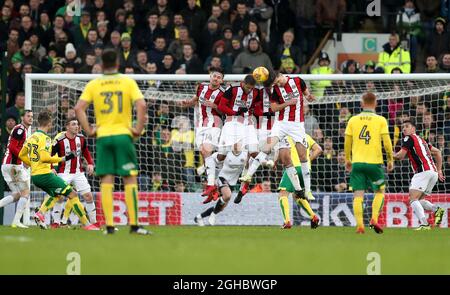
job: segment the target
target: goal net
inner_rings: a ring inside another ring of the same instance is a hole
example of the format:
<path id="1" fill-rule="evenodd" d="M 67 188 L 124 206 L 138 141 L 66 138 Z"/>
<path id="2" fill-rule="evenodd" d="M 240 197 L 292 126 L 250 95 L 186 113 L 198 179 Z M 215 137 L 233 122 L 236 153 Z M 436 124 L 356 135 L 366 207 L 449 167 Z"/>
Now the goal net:
<path id="1" fill-rule="evenodd" d="M 450 75 L 438 74 L 384 75 L 380 74 L 354 75 L 337 74 L 333 75 L 301 75 L 317 100 L 305 106 L 305 129 L 323 149 L 323 154 L 312 163 L 312 187 L 316 200 L 311 202 L 313 209 L 318 212 L 323 224 L 342 226 L 355 224 L 352 212 L 352 199 L 349 184 L 349 175 L 345 172 L 343 151 L 345 126 L 351 116 L 360 112 L 360 99 L 363 92 L 372 91 L 379 98 L 377 112 L 388 120 L 393 145 L 397 151 L 402 143 L 401 122 L 409 117 L 417 120 L 418 134 L 443 151 L 444 172 L 450 176 L 450 156 L 448 143 L 450 139 Z M 138 180 L 141 199 L 140 220 L 145 224 L 192 224 L 192 218 L 208 205 L 202 205 L 201 191 L 205 182 L 205 175 L 201 175 L 202 160 L 194 143 L 197 114 L 197 108 L 182 108 L 177 102 L 193 97 L 197 83 L 209 81 L 209 75 L 131 75 L 137 82 L 148 104 L 149 121 L 144 133 L 136 143 L 140 172 Z M 54 128 L 50 133 L 51 137 L 64 130 L 66 118 L 74 115 L 73 109 L 87 82 L 96 75 L 75 75 L 26 74 L 26 89 L 27 107 L 31 107 L 35 114 L 44 109 L 49 109 L 54 115 Z M 260 168 L 253 179 L 252 192 L 243 202 L 242 207 L 233 204 L 225 210 L 219 224 L 280 224 L 282 220 L 276 197 L 276 190 L 283 170 L 279 169 Z M 409 206 L 407 195 L 409 182 L 412 174 L 409 161 L 395 162 L 395 171 L 386 174 L 386 197 L 381 222 L 389 226 L 413 226 L 417 224 Z M 436 186 L 430 199 L 446 209 L 450 207 L 450 187 L 448 181 Z M 116 221 L 126 223 L 126 218 L 123 195 L 116 194 Z M 292 204 L 294 222 L 298 224 L 309 222 L 304 211 Z M 370 219 L 372 197 L 370 193 L 365 200 L 365 219 Z M 99 178 L 88 176 L 93 192 L 99 192 Z M 225 78 L 226 84 L 241 81 L 243 76 L 228 74 Z M 95 139 L 89 137 L 88 142 L 91 153 L 96 158 Z M 42 199 L 43 193 L 34 193 L 33 204 L 37 205 Z M 88 111 L 89 122 L 94 123 L 92 106 Z M 121 181 L 116 179 L 116 191 L 123 190 Z M 448 227 L 447 212 L 442 226 Z M 101 206 L 97 199 L 99 217 L 101 221 Z"/>

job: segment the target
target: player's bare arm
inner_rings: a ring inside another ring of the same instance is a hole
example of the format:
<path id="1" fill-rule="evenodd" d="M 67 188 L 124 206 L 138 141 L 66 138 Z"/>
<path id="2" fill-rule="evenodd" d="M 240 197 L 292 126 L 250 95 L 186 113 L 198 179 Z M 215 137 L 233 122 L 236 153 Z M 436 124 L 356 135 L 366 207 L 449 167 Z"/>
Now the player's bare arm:
<path id="1" fill-rule="evenodd" d="M 147 121 L 147 105 L 144 99 L 140 99 L 135 102 L 135 104 L 137 115 L 137 121 L 136 126 L 132 127 L 131 131 L 134 137 L 137 137 L 141 135 Z"/>
<path id="2" fill-rule="evenodd" d="M 345 165 L 346 171 L 351 172 L 352 167 L 351 158 L 351 154 L 353 139 L 353 137 L 347 134 L 345 136 L 344 146 L 345 156 Z"/>
<path id="3" fill-rule="evenodd" d="M 401 150 L 393 155 L 393 159 L 396 160 L 403 160 L 407 154 L 407 151 L 405 149 L 401 149 Z"/>
<path id="4" fill-rule="evenodd" d="M 195 95 L 193 98 L 186 100 L 181 101 L 179 102 L 179 106 L 183 107 L 181 108 L 186 108 L 195 106 L 198 101 L 199 98 Z"/>
<path id="5" fill-rule="evenodd" d="M 383 134 L 382 137 L 384 149 L 386 154 L 387 164 L 387 171 L 389 172 L 393 171 L 394 167 L 394 163 L 393 165 L 394 160 L 393 156 L 393 152 L 392 143 L 389 134 Z"/>
<path id="6" fill-rule="evenodd" d="M 74 109 L 77 117 L 81 126 L 88 136 L 95 136 L 96 132 L 96 128 L 90 126 L 90 125 L 87 118 L 86 111 L 89 106 L 89 103 L 83 100 L 78 100 L 78 101 Z"/>
<path id="7" fill-rule="evenodd" d="M 322 147 L 319 144 L 315 143 L 311 148 L 310 154 L 309 157 L 311 162 L 313 161 L 321 155 L 323 151 Z"/>
<path id="8" fill-rule="evenodd" d="M 438 174 L 439 179 L 442 183 L 443 182 L 445 181 L 445 177 L 442 170 L 442 155 L 440 149 L 437 148 L 433 146 L 431 149 L 431 153 L 433 157 L 436 161 L 436 166 Z"/>
<path id="9" fill-rule="evenodd" d="M 312 95 L 309 91 L 309 89 L 305 89 L 303 93 L 304 95 L 304 96 L 308 102 L 313 102 L 315 99 L 314 95 Z"/>

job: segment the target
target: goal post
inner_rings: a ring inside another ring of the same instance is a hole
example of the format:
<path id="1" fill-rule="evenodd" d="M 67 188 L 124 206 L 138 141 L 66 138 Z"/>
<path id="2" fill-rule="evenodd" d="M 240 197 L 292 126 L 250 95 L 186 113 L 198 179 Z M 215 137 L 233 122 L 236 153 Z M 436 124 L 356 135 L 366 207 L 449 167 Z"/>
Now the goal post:
<path id="1" fill-rule="evenodd" d="M 311 166 L 312 187 L 316 200 L 311 202 L 313 209 L 317 211 L 324 224 L 342 226 L 355 224 L 352 212 L 352 197 L 349 188 L 349 176 L 343 169 L 343 142 L 346 123 L 351 116 L 360 112 L 360 100 L 363 93 L 371 90 L 378 98 L 377 112 L 387 118 L 394 147 L 398 150 L 401 143 L 401 121 L 407 118 L 415 118 L 418 124 L 417 132 L 434 145 L 442 149 L 445 174 L 450 177 L 450 98 L 450 74 L 335 74 L 331 75 L 300 75 L 316 98 L 314 102 L 305 104 L 305 129 L 325 151 Z M 195 108 L 181 108 L 177 101 L 192 98 L 198 83 L 209 81 L 209 75 L 126 75 L 136 80 L 149 106 L 149 122 L 144 134 L 136 143 L 140 173 L 138 180 L 141 194 L 148 207 L 140 210 L 142 214 L 159 214 L 157 218 L 142 219 L 151 224 L 192 224 L 191 212 L 202 210 L 207 205 L 202 205 L 200 194 L 204 177 L 196 173 L 202 162 L 194 143 L 197 112 Z M 37 113 L 46 107 L 56 115 L 51 136 L 63 130 L 65 117 L 74 113 L 72 109 L 87 83 L 100 75 L 88 74 L 26 74 L 25 79 L 26 108 Z M 277 224 L 282 222 L 276 198 L 276 190 L 281 174 L 280 168 L 276 171 L 265 167 L 256 172 L 252 186 L 256 192 L 243 201 L 243 209 L 233 204 L 224 211 L 223 220 L 218 220 L 218 224 Z M 409 207 L 407 192 L 410 179 L 412 175 L 409 161 L 396 162 L 394 171 L 386 174 L 386 199 L 381 221 L 389 226 L 415 226 L 417 222 Z M 431 200 L 447 210 L 442 226 L 448 228 L 450 201 L 450 189 L 448 181 L 436 185 Z M 307 223 L 306 213 L 292 204 L 294 223 Z M 225 75 L 225 84 L 242 81 L 245 75 Z M 371 197 L 367 195 L 364 214 L 366 221 L 370 219 Z M 160 206 L 165 202 L 170 203 L 162 217 L 161 210 L 152 211 L 151 206 Z M 94 193 L 99 191 L 98 178 L 89 177 Z M 95 160 L 95 139 L 90 138 L 87 142 Z M 270 187 L 272 193 L 256 193 L 266 186 Z M 94 123 L 92 107 L 88 111 L 89 122 Z M 33 199 L 37 202 L 42 198 L 42 194 L 35 194 Z M 244 210 L 247 217 L 243 219 L 239 210 Z M 170 213 L 171 207 L 180 212 Z M 118 180 L 116 190 L 122 187 Z M 117 203 L 123 198 L 118 194 Z"/>

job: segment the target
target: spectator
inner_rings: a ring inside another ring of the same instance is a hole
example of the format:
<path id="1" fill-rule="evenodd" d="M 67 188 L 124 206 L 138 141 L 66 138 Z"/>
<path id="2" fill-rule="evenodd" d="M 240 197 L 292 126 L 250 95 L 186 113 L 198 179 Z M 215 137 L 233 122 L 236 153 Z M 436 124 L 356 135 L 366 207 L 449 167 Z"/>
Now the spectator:
<path id="1" fill-rule="evenodd" d="M 289 58 L 284 58 L 282 59 L 281 64 L 279 70 L 281 73 L 290 75 L 291 74 L 296 74 L 300 72 L 300 67 L 295 64 L 292 58 L 288 57 Z"/>
<path id="2" fill-rule="evenodd" d="M 442 57 L 442 59 L 440 63 L 440 71 L 444 73 L 450 73 L 450 53 L 445 53 Z"/>
<path id="3" fill-rule="evenodd" d="M 383 68 L 384 73 L 391 73 L 393 68 L 398 67 L 402 70 L 403 73 L 411 73 L 411 68 L 410 53 L 402 48 L 400 47 L 398 34 L 392 33 L 389 37 L 389 42 L 383 45 L 383 52 L 380 53 L 377 67 Z"/>
<path id="4" fill-rule="evenodd" d="M 401 32 L 402 37 L 407 39 L 409 42 L 409 47 L 412 61 L 415 62 L 417 54 L 417 49 L 419 41 L 422 40 L 423 36 L 422 26 L 420 18 L 420 14 L 416 11 L 415 6 L 412 0 L 405 0 L 405 4 L 403 8 L 398 12 L 396 21 L 398 30 Z"/>
<path id="5" fill-rule="evenodd" d="M 23 16 L 21 20 L 21 23 L 19 33 L 19 44 L 21 45 L 26 40 L 28 40 L 34 31 L 33 27 L 33 23 L 30 17 L 28 16 Z"/>
<path id="6" fill-rule="evenodd" d="M 170 24 L 170 20 L 168 15 L 166 14 L 161 14 L 159 17 L 159 31 L 158 35 L 163 37 L 168 41 L 166 42 L 170 42 L 175 38 L 173 26 Z"/>
<path id="7" fill-rule="evenodd" d="M 7 144 L 9 139 L 9 137 L 13 128 L 17 125 L 19 121 L 17 119 L 14 115 L 8 114 L 6 117 L 5 128 L 7 136 L 2 136 L 2 142 L 3 144 Z"/>
<path id="8" fill-rule="evenodd" d="M 95 32 L 95 28 L 94 30 L 93 27 L 91 20 L 91 16 L 88 10 L 82 10 L 81 15 L 80 24 L 74 28 L 72 32 L 74 40 L 74 45 L 78 47 L 78 46 L 82 46 L 87 38 L 89 33 L 92 28 Z"/>
<path id="9" fill-rule="evenodd" d="M 264 1 L 265 0 L 256 0 L 254 1 L 254 5 L 249 11 L 249 13 L 250 17 L 255 19 L 260 30 L 262 39 L 261 42 L 268 42 L 269 30 L 269 21 L 272 17 L 273 13 L 273 8 L 267 5 Z"/>
<path id="10" fill-rule="evenodd" d="M 76 46 L 80 48 L 79 51 L 82 58 L 84 57 L 86 52 L 93 51 L 95 46 L 98 41 L 98 34 L 96 30 L 92 28 L 88 30 L 87 37 L 85 41 L 80 45 L 74 44 Z"/>
<path id="11" fill-rule="evenodd" d="M 121 48 L 119 57 L 120 61 L 120 65 L 123 70 L 126 67 L 133 67 L 135 63 L 136 59 L 136 51 L 132 48 L 131 43 L 131 36 L 127 33 L 126 32 L 121 35 Z"/>
<path id="12" fill-rule="evenodd" d="M 84 63 L 78 71 L 80 73 L 91 73 L 93 67 L 96 62 L 95 52 L 90 51 L 86 53 Z"/>
<path id="13" fill-rule="evenodd" d="M 195 55 L 191 44 L 184 44 L 183 47 L 183 56 L 179 62 L 180 67 L 181 67 L 186 70 L 186 74 L 202 74 L 203 72 L 203 64 L 201 60 Z"/>
<path id="14" fill-rule="evenodd" d="M 20 122 L 20 118 L 22 117 L 25 112 L 25 96 L 23 92 L 20 92 L 16 94 L 14 105 L 10 107 L 6 110 L 7 117 L 14 117 L 16 120 L 16 122 Z"/>
<path id="15" fill-rule="evenodd" d="M 231 27 L 227 25 L 223 27 L 222 32 L 222 39 L 221 39 L 224 43 L 225 49 L 225 53 L 229 56 L 231 57 L 233 47 L 232 46 L 233 33 Z M 213 50 L 214 52 L 214 49 Z"/>
<path id="16" fill-rule="evenodd" d="M 318 62 L 318 67 L 314 67 L 311 71 L 311 74 L 316 74 L 321 75 L 328 74 L 332 74 L 336 71 L 330 67 L 330 59 L 327 53 L 326 52 L 322 52 L 319 57 Z M 312 81 L 311 83 L 312 89 L 312 93 L 317 97 L 322 97 L 325 89 L 326 87 L 331 86 L 331 81 L 329 80 L 322 80 L 318 81 Z"/>
<path id="17" fill-rule="evenodd" d="M 148 60 L 146 51 L 140 50 L 137 53 L 137 63 L 135 67 L 137 69 L 135 70 L 137 74 L 146 74 L 147 72 L 147 66 Z"/>
<path id="18" fill-rule="evenodd" d="M 240 74 L 245 73 L 250 73 L 254 69 L 259 66 L 263 66 L 270 70 L 273 69 L 271 61 L 268 55 L 262 51 L 259 41 L 255 38 L 249 39 L 249 44 L 247 50 L 246 50 L 238 55 L 233 65 L 233 73 Z"/>
<path id="19" fill-rule="evenodd" d="M 170 19 L 173 17 L 173 13 L 170 9 L 168 5 L 168 1 L 166 0 L 157 0 L 157 4 L 152 8 L 151 12 L 154 13 L 156 12 L 159 15 L 165 14 L 168 15 Z"/>
<path id="20" fill-rule="evenodd" d="M 159 33 L 158 22 L 158 15 L 156 12 L 152 12 L 148 14 L 147 19 L 147 26 L 141 29 L 137 43 L 139 48 L 141 48 L 147 51 L 148 51 L 154 48 L 154 42 Z"/>
<path id="21" fill-rule="evenodd" d="M 61 36 L 61 32 L 64 32 L 67 40 L 64 41 L 68 42 L 69 39 L 72 39 L 72 35 L 65 27 L 65 21 L 63 17 L 61 16 L 55 16 L 55 18 L 53 22 L 53 26 L 52 28 L 47 30 L 46 32 L 45 41 L 49 44 L 55 43 L 58 42 L 58 36 Z"/>
<path id="22" fill-rule="evenodd" d="M 431 55 L 426 58 L 426 65 L 425 72 L 428 73 L 439 73 L 440 71 L 436 57 L 432 55 Z"/>
<path id="23" fill-rule="evenodd" d="M 283 43 L 278 45 L 274 57 L 272 61 L 276 67 L 274 68 L 279 68 L 283 59 L 287 58 L 291 58 L 296 66 L 299 67 L 302 63 L 302 55 L 301 50 L 298 46 L 294 45 L 294 33 L 291 29 L 283 33 Z"/>
<path id="24" fill-rule="evenodd" d="M 163 58 L 161 67 L 158 67 L 158 74 L 174 74 L 177 68 L 177 66 L 176 62 L 174 58 L 170 53 L 166 53 Z"/>
<path id="25" fill-rule="evenodd" d="M 201 42 L 199 44 L 199 54 L 200 58 L 205 59 L 206 59 L 211 52 L 213 45 L 216 41 L 220 40 L 221 36 L 221 33 L 219 29 L 219 21 L 214 17 L 210 17 L 208 21 L 206 26 L 202 32 L 201 38 Z"/>
<path id="26" fill-rule="evenodd" d="M 250 20 L 250 16 L 248 12 L 248 9 L 244 1 L 239 1 L 237 4 L 236 8 L 237 14 L 235 18 L 232 23 L 232 25 L 233 33 L 238 35 L 242 38 L 244 36 L 244 32 L 247 27 L 248 27 L 248 23 Z"/>
<path id="27" fill-rule="evenodd" d="M 174 14 L 173 25 L 174 25 L 173 27 L 172 38 L 170 39 L 178 39 L 179 37 L 179 31 L 178 31 L 180 26 L 185 26 L 183 15 L 179 12 Z"/>
<path id="28" fill-rule="evenodd" d="M 346 0 L 317 0 L 316 5 L 316 20 L 317 24 L 323 28 L 328 30 L 329 29 L 334 29 L 338 22 L 342 22 L 343 18 L 346 8 Z"/>
<path id="29" fill-rule="evenodd" d="M 7 83 L 8 87 L 7 87 L 9 91 L 8 94 L 10 98 L 15 98 L 18 92 L 23 91 L 24 91 L 24 83 L 22 75 L 22 62 L 19 60 L 15 60 L 12 64 L 12 66 L 9 72 Z M 15 100 L 14 99 L 10 99 L 7 103 L 7 107 L 14 105 Z"/>
<path id="30" fill-rule="evenodd" d="M 439 17 L 435 19 L 434 30 L 427 40 L 426 53 L 429 57 L 431 55 L 437 58 L 446 53 L 450 52 L 450 38 L 449 34 L 446 29 L 446 19 Z"/>
<path id="31" fill-rule="evenodd" d="M 65 48 L 67 44 L 68 42 L 69 44 L 69 39 L 67 33 L 64 31 L 59 31 L 56 35 L 55 37 L 56 39 L 55 43 L 53 44 L 56 51 L 56 56 L 59 57 L 64 57 L 65 53 Z"/>
<path id="32" fill-rule="evenodd" d="M 50 18 L 47 11 L 42 11 L 40 14 L 40 20 L 36 23 L 38 24 L 35 29 L 38 34 L 42 44 L 46 49 L 49 45 L 48 34 L 52 27 Z"/>
<path id="33" fill-rule="evenodd" d="M 305 132 L 308 134 L 314 134 L 314 130 L 319 129 L 320 129 L 320 127 L 317 118 L 313 115 L 311 114 L 309 105 L 305 104 L 304 107 L 304 118 Z"/>
<path id="34" fill-rule="evenodd" d="M 9 31 L 8 38 L 6 42 L 8 58 L 9 58 L 10 61 L 11 59 L 14 54 L 20 50 L 19 39 L 19 31 L 16 29 L 10 29 Z"/>
<path id="35" fill-rule="evenodd" d="M 158 68 L 162 67 L 162 61 L 167 52 L 166 51 L 166 40 L 161 36 L 157 36 L 154 42 L 153 50 L 152 48 L 148 53 L 149 59 L 150 62 L 155 63 L 158 67 Z"/>
<path id="36" fill-rule="evenodd" d="M 185 185 L 183 181 L 177 181 L 175 185 L 175 192 L 179 192 L 180 193 L 185 192 Z"/>
<path id="37" fill-rule="evenodd" d="M 367 61 L 365 65 L 363 67 L 363 73 L 368 74 L 369 74 L 375 73 L 376 67 L 376 63 L 374 61 L 368 60 L 370 61 Z"/>
<path id="38" fill-rule="evenodd" d="M 266 44 L 264 43 L 262 38 L 260 29 L 256 21 L 252 20 L 250 20 L 244 30 L 244 36 L 242 42 L 243 47 L 246 48 L 248 47 L 248 41 L 253 38 L 257 38 L 261 45 L 262 44 Z"/>
<path id="39" fill-rule="evenodd" d="M 434 142 L 436 134 L 436 124 L 433 117 L 432 113 L 428 112 L 427 112 L 423 115 L 422 120 L 422 122 L 420 130 L 420 136 L 427 141 L 432 141 Z"/>
<path id="40" fill-rule="evenodd" d="M 240 38 L 236 36 L 232 38 L 232 48 L 231 57 L 233 62 L 233 64 L 239 54 L 243 52 L 244 50 L 241 45 Z"/>
<path id="41" fill-rule="evenodd" d="M 160 172 L 153 172 L 152 174 L 152 178 L 151 191 L 153 192 L 166 191 L 164 192 L 170 191 L 169 184 L 168 186 L 167 180 L 163 180 Z"/>
<path id="42" fill-rule="evenodd" d="M 172 127 L 174 127 L 171 132 L 172 144 L 172 149 L 176 152 L 182 152 L 183 166 L 183 181 L 189 184 L 195 183 L 195 161 L 194 144 L 194 140 L 195 134 L 191 127 L 189 118 L 185 116 L 178 116 L 172 120 Z"/>
<path id="43" fill-rule="evenodd" d="M 335 183 L 334 187 L 335 191 L 340 193 L 345 192 L 347 191 L 348 187 L 348 174 L 345 167 L 345 155 L 344 151 L 339 151 L 337 159 L 337 177 L 332 178 L 333 182 Z"/>
<path id="44" fill-rule="evenodd" d="M 12 63 L 19 62 L 23 64 L 31 64 L 34 69 L 38 69 L 39 60 L 34 56 L 34 55 L 32 51 L 32 45 L 30 41 L 29 40 L 25 40 L 22 45 L 21 50 L 15 53 L 11 59 Z"/>
<path id="45" fill-rule="evenodd" d="M 206 67 L 206 71 L 209 73 L 210 69 L 213 68 L 223 68 L 222 65 L 220 56 L 214 55 L 211 58 L 209 63 Z"/>
<path id="46" fill-rule="evenodd" d="M 225 52 L 225 43 L 223 40 L 219 40 L 214 43 L 212 51 L 212 55 L 209 56 L 206 60 L 204 66 L 204 70 L 207 71 L 211 63 L 212 58 L 215 57 L 219 57 L 221 60 L 220 65 L 221 63 L 221 67 L 223 69 L 225 74 L 230 73 L 231 73 L 232 69 L 232 63 L 231 59 Z"/>
<path id="47" fill-rule="evenodd" d="M 3 5 L 1 9 L 0 22 L 0 43 L 6 41 L 8 34 L 8 30 L 10 29 L 11 17 L 12 12 L 10 7 L 4 4 Z M 19 29 L 14 29 L 17 30 Z"/>
<path id="48" fill-rule="evenodd" d="M 221 16 L 220 21 L 222 25 L 231 25 L 231 19 L 233 12 L 232 12 L 230 0 L 221 0 L 219 4 L 220 6 L 221 12 Z"/>
<path id="49" fill-rule="evenodd" d="M 252 193 L 271 193 L 271 183 L 270 179 L 264 179 L 261 183 L 257 183 L 250 191 Z"/>
<path id="50" fill-rule="evenodd" d="M 188 29 L 184 26 L 179 27 L 179 39 L 173 40 L 170 44 L 167 51 L 173 55 L 177 60 L 181 58 L 183 53 L 182 54 L 184 44 L 188 43 L 192 44 L 195 52 L 196 46 L 196 45 L 193 39 L 191 38 L 190 38 Z"/>
<path id="51" fill-rule="evenodd" d="M 99 40 L 102 44 L 106 44 L 109 42 L 110 38 L 110 34 L 108 29 L 108 25 L 109 21 L 105 20 L 107 21 L 101 21 L 97 23 L 97 28 L 98 42 Z"/>
<path id="52" fill-rule="evenodd" d="M 110 39 L 109 43 L 105 47 L 109 49 L 120 50 L 121 40 L 121 36 L 119 32 L 117 31 L 113 31 L 110 36 Z"/>
<path id="53" fill-rule="evenodd" d="M 116 26 L 114 27 L 114 31 L 115 30 L 122 34 L 121 31 L 122 31 L 124 26 L 125 26 L 125 22 L 127 13 L 124 9 L 120 8 L 115 11 L 115 22 Z"/>
<path id="54" fill-rule="evenodd" d="M 31 43 L 32 49 L 32 51 L 37 58 L 40 63 L 41 63 L 44 58 L 46 58 L 47 54 L 46 48 L 43 46 L 41 44 L 38 34 L 35 32 L 33 32 L 30 37 L 29 39 Z"/>
<path id="55" fill-rule="evenodd" d="M 200 41 L 200 36 L 204 26 L 207 20 L 205 12 L 198 6 L 196 4 L 196 0 L 187 0 L 187 6 L 181 13 L 183 17 L 185 25 L 191 33 L 195 41 Z"/>

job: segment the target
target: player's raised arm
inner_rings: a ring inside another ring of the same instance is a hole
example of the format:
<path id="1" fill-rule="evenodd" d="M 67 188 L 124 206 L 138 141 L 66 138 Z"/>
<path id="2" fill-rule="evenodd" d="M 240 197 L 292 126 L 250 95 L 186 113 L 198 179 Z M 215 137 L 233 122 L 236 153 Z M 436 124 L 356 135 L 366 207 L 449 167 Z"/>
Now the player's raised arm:
<path id="1" fill-rule="evenodd" d="M 84 100 L 80 99 L 77 103 L 74 109 L 78 120 L 83 130 L 85 130 L 86 134 L 89 136 L 94 136 L 95 134 L 95 128 L 92 128 L 89 123 L 87 118 L 86 111 L 89 106 L 90 103 Z"/>

